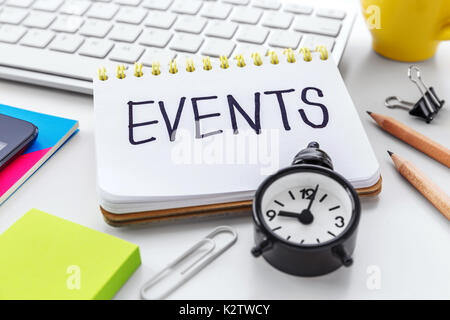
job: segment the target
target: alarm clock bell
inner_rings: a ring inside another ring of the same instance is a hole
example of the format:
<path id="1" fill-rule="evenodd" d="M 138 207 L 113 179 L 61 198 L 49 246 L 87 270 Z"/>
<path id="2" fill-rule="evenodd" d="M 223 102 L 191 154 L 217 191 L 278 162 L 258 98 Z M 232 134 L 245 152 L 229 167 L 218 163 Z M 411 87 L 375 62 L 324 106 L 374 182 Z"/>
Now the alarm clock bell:
<path id="1" fill-rule="evenodd" d="M 315 142 L 310 142 L 307 147 L 299 152 L 294 158 L 292 165 L 310 164 L 325 167 L 329 169 L 333 170 L 333 166 L 332 161 L 328 154 L 324 151 L 319 148 L 319 143 Z"/>

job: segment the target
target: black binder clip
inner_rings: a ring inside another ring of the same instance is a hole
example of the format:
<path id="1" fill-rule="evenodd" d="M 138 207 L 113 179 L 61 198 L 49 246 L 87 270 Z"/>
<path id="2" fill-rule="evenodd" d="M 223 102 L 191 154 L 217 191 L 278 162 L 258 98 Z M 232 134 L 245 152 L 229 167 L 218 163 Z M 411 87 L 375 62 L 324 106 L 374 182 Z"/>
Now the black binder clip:
<path id="1" fill-rule="evenodd" d="M 405 101 L 396 96 L 391 96 L 385 99 L 385 106 L 389 108 L 401 108 L 409 110 L 409 114 L 415 116 L 425 119 L 427 123 L 430 123 L 434 117 L 444 105 L 445 101 L 439 99 L 434 90 L 433 87 L 427 87 L 421 77 L 420 69 L 417 66 L 411 65 L 408 70 L 408 76 L 411 81 L 416 85 L 421 93 L 421 98 L 415 104 L 411 102 Z M 413 71 L 415 71 L 415 77 L 413 77 Z"/>

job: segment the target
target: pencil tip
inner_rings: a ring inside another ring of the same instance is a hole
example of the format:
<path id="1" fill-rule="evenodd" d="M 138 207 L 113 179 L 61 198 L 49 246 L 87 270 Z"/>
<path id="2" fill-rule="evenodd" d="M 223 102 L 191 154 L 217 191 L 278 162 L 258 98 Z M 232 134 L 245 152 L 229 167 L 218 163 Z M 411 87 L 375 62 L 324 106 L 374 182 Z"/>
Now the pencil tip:
<path id="1" fill-rule="evenodd" d="M 392 152 L 388 150 L 387 149 L 387 154 L 388 152 L 389 156 L 392 156 L 393 154 L 393 152 Z"/>
<path id="2" fill-rule="evenodd" d="M 366 110 L 367 114 L 371 115 L 373 113 L 371 111 L 367 111 Z"/>

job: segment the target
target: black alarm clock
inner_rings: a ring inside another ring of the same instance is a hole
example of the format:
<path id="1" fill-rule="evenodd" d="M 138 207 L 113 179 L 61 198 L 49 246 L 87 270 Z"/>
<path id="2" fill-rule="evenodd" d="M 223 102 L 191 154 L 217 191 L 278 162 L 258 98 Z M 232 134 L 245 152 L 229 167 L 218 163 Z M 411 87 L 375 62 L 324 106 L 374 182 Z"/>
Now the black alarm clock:
<path id="1" fill-rule="evenodd" d="M 319 146 L 318 142 L 310 142 L 307 147 L 296 155 L 291 166 L 281 170 L 266 179 L 257 189 L 253 203 L 253 217 L 255 224 L 255 241 L 256 245 L 251 252 L 256 257 L 263 256 L 266 261 L 276 268 L 287 273 L 300 276 L 318 276 L 334 271 L 343 265 L 347 267 L 353 263 L 352 254 L 355 249 L 357 229 L 360 218 L 360 203 L 358 195 L 350 183 L 342 176 L 334 171 L 331 159 Z"/>

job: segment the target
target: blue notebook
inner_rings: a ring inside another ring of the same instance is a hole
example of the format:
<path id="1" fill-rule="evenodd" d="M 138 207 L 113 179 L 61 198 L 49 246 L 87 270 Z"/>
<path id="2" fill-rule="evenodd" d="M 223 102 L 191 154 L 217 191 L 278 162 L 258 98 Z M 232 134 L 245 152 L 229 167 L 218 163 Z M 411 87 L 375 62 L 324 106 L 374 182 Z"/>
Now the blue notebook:
<path id="1" fill-rule="evenodd" d="M 0 114 L 9 116 L 31 122 L 38 127 L 38 135 L 36 140 L 16 159 L 0 172 L 0 205 L 7 199 L 46 161 L 78 130 L 78 121 L 63 118 L 22 109 L 0 104 Z"/>

